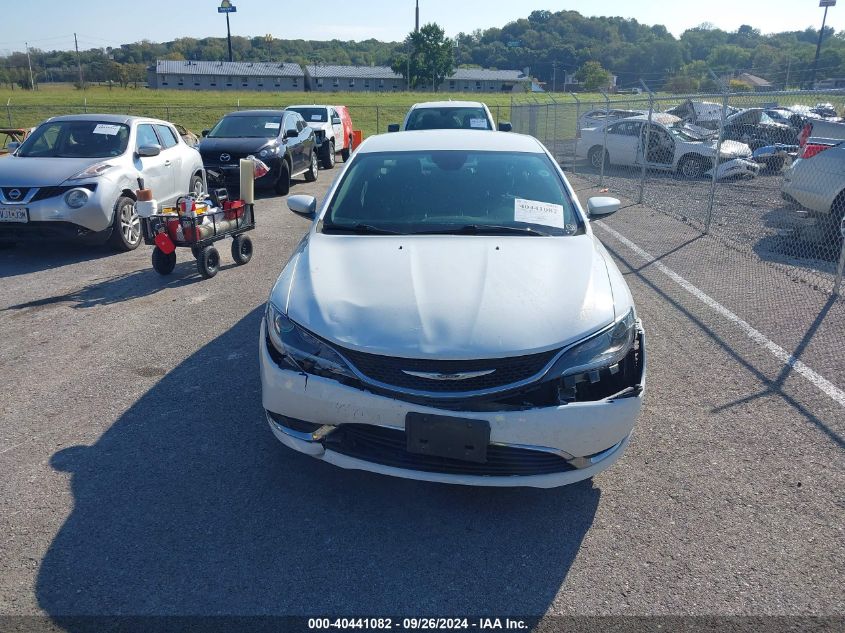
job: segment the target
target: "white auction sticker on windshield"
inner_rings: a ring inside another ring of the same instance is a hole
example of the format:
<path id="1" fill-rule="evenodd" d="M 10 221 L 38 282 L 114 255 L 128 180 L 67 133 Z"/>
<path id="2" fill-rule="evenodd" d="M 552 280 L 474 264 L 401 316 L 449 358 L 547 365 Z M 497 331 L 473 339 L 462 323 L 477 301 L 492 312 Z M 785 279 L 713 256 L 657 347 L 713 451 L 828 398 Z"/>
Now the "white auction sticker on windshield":
<path id="1" fill-rule="evenodd" d="M 320 121 L 322 117 L 320 114 L 314 114 L 310 116 L 311 121 Z"/>
<path id="2" fill-rule="evenodd" d="M 488 129 L 487 120 L 483 118 L 470 118 L 470 128 L 484 129 Z"/>
<path id="3" fill-rule="evenodd" d="M 96 125 L 92 132 L 92 133 L 96 134 L 109 135 L 116 135 L 120 132 L 121 125 L 113 124 L 101 124 Z"/>
<path id="4" fill-rule="evenodd" d="M 531 200 L 522 199 L 516 198 L 514 205 L 514 221 L 553 227 L 564 229 L 564 209 L 562 205 Z"/>
<path id="5" fill-rule="evenodd" d="M 272 129 L 276 130 L 280 129 L 280 123 L 278 122 L 266 122 L 264 127 L 266 128 L 264 129 Z"/>

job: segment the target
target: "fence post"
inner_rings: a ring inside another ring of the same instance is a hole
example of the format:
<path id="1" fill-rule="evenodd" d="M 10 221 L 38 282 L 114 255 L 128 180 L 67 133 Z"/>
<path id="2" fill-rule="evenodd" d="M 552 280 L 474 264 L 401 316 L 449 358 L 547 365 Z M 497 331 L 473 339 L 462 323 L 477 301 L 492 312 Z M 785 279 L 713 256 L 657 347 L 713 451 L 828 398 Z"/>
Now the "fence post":
<path id="1" fill-rule="evenodd" d="M 641 83 L 649 93 L 649 111 L 645 139 L 645 143 L 643 149 L 643 155 L 639 191 L 637 203 L 642 205 L 644 198 L 644 190 L 647 168 L 647 162 L 651 128 L 654 106 L 654 96 L 652 92 L 642 79 Z"/>
<path id="2" fill-rule="evenodd" d="M 380 113 L 379 106 L 377 103 L 375 107 L 376 111 L 376 134 L 380 134 Z"/>
<path id="3" fill-rule="evenodd" d="M 498 126 L 501 121 L 501 107 L 498 103 L 496 109 L 496 125 L 498 129 Z"/>
<path id="4" fill-rule="evenodd" d="M 83 108 L 85 113 L 87 114 L 87 97 L 85 97 L 84 100 Z"/>
<path id="5" fill-rule="evenodd" d="M 6 106 L 7 111 L 7 115 L 9 123 L 9 127 L 13 127 L 11 111 L 10 103 L 11 99 L 9 98 L 8 98 Z"/>
<path id="6" fill-rule="evenodd" d="M 171 119 L 171 117 L 169 105 L 165 105 L 166 111 L 166 118 L 169 122 Z"/>
<path id="7" fill-rule="evenodd" d="M 719 132 L 716 146 L 714 163 L 712 169 L 711 184 L 706 218 L 705 223 L 704 234 L 709 234 L 712 220 L 717 180 L 717 174 L 720 161 L 720 155 L 723 138 L 723 129 L 727 115 L 727 110 L 729 102 L 729 94 L 725 93 L 723 97 L 723 103 L 719 127 Z"/>
<path id="8" fill-rule="evenodd" d="M 604 177 L 605 165 L 607 162 L 607 131 L 608 125 L 605 123 L 603 130 L 603 141 L 599 182 L 599 186 L 602 186 Z M 610 108 L 609 105 L 609 96 L 601 89 L 601 93 L 605 101 L 606 112 L 609 113 Z"/>
<path id="9" fill-rule="evenodd" d="M 840 249 L 840 255 L 838 264 L 836 280 L 833 291 L 833 296 L 841 296 L 841 289 L 843 278 L 843 273 L 845 273 L 845 216 L 840 223 L 840 234 L 842 238 L 842 243 Z"/>
<path id="10" fill-rule="evenodd" d="M 576 105 L 575 134 L 575 142 L 573 146 L 573 166 L 577 161 L 577 145 L 580 139 L 580 100 L 574 92 L 570 95 L 575 99 Z"/>

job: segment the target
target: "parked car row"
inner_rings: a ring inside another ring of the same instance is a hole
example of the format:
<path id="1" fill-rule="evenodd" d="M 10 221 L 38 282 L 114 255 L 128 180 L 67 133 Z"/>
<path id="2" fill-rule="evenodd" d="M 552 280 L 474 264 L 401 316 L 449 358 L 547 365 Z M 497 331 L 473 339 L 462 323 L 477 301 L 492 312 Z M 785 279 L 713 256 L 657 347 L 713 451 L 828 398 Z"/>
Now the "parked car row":
<path id="1" fill-rule="evenodd" d="M 94 243 L 108 243 L 118 250 L 132 250 L 141 243 L 140 221 L 133 207 L 140 177 L 161 203 L 169 204 L 185 193 L 199 194 L 207 188 L 203 169 L 211 168 L 221 173 L 228 187 L 239 188 L 239 159 L 251 155 L 261 158 L 271 169 L 257 184 L 287 195 L 293 177 L 304 175 L 309 182 L 317 179 L 321 154 L 323 168 L 333 167 L 335 150 L 346 160 L 352 150 L 352 124 L 347 109 L 340 106 L 309 106 L 317 110 L 322 108 L 332 125 L 339 121 L 337 133 L 328 133 L 312 113 L 310 124 L 295 107 L 284 110 L 236 111 L 225 116 L 210 130 L 204 130 L 202 140 L 183 126 L 156 119 L 118 115 L 75 115 L 51 118 L 33 129 L 0 129 L 5 136 L 4 149 L 12 155 L 0 162 L 0 244 L 7 245 L 26 240 L 68 239 Z"/>

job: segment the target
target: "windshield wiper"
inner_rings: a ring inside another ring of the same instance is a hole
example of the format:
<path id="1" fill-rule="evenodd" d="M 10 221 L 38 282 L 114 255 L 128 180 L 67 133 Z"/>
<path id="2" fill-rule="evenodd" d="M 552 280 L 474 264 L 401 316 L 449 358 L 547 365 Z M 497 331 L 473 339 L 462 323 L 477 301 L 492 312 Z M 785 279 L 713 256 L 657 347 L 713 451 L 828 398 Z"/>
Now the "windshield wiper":
<path id="1" fill-rule="evenodd" d="M 550 236 L 550 233 L 542 231 L 529 227 L 521 227 L 501 225 L 487 225 L 470 224 L 461 226 L 443 229 L 435 229 L 418 231 L 413 234 L 420 235 L 431 234 L 429 235 L 449 234 L 472 235 L 496 235 L 509 234 L 539 236 Z"/>
<path id="2" fill-rule="evenodd" d="M 401 232 L 382 228 L 363 223 L 359 223 L 354 225 L 323 223 L 323 233 L 330 232 L 344 232 L 360 234 L 393 235 L 401 235 Z"/>

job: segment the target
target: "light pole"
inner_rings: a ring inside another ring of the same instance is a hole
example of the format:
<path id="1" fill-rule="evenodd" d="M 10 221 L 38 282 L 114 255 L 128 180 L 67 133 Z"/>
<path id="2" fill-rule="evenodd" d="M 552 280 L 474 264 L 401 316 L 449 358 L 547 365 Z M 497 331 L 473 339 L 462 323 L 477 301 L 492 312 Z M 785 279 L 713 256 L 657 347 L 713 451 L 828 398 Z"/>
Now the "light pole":
<path id="1" fill-rule="evenodd" d="M 816 75 L 818 63 L 824 32 L 827 14 L 829 7 L 836 5 L 836 0 L 820 0 L 819 7 L 824 7 L 824 12 L 822 24 L 820 31 L 814 60 L 810 86 L 811 90 L 815 88 Z"/>
<path id="2" fill-rule="evenodd" d="M 237 11 L 236 7 L 228 0 L 222 0 L 220 5 L 217 9 L 218 13 L 224 13 L 226 16 L 227 34 L 228 52 L 229 62 L 233 61 L 230 25 L 229 18 L 229 14 Z"/>

